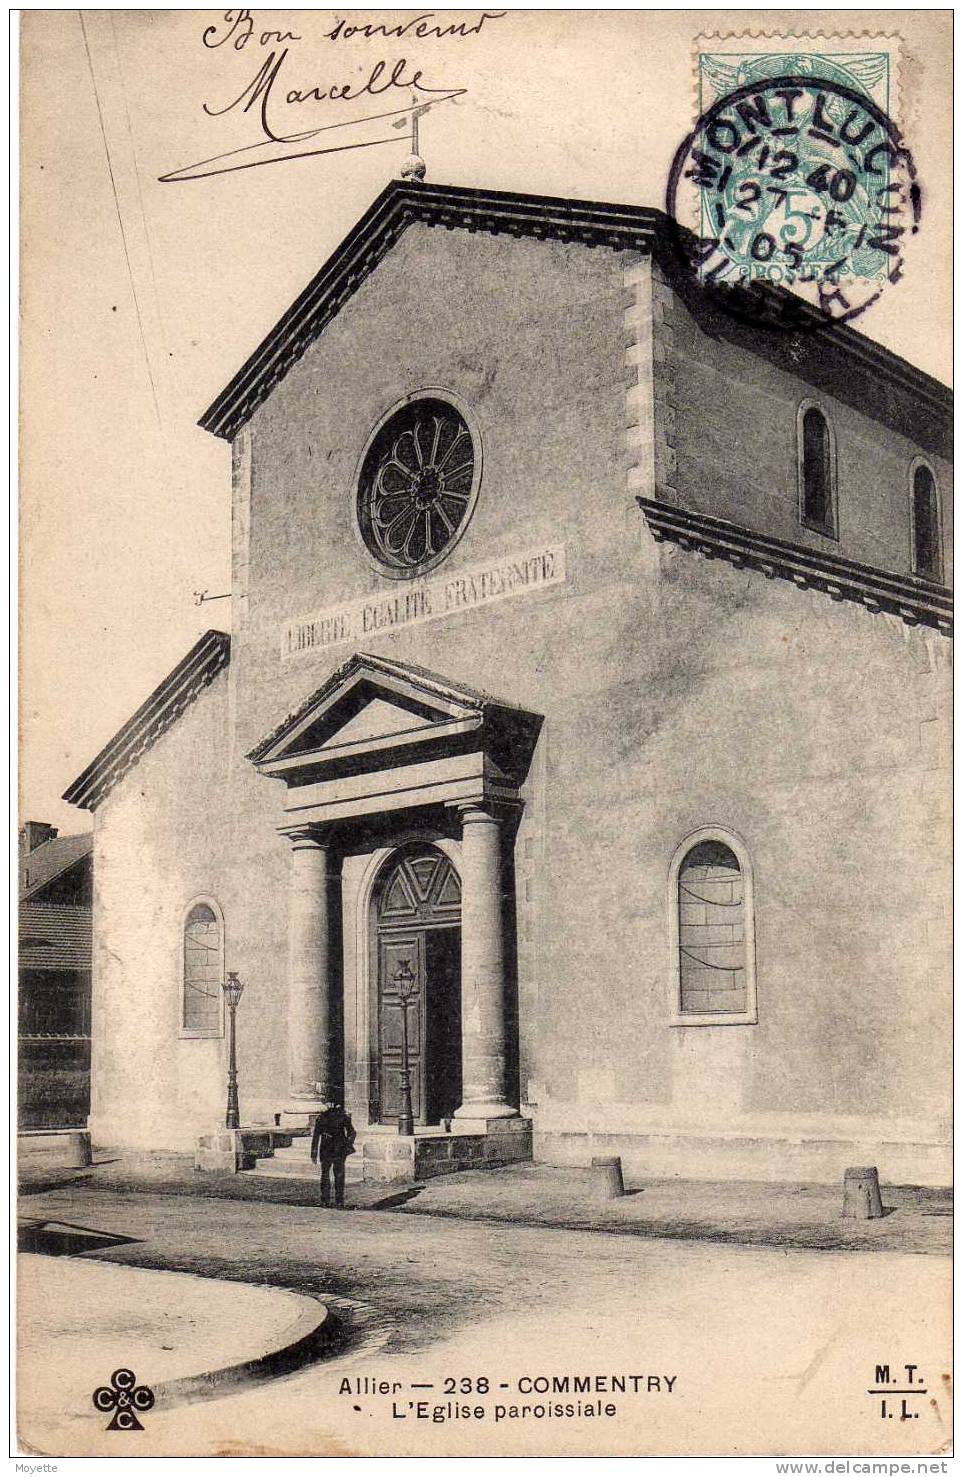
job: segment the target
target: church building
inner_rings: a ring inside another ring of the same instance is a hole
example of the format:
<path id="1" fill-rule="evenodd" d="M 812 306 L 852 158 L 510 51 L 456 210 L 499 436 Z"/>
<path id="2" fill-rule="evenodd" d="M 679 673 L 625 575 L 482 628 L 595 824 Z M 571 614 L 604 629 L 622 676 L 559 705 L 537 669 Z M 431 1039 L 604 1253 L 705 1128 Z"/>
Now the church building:
<path id="1" fill-rule="evenodd" d="M 706 294 L 678 256 L 668 223 L 658 210 L 431 184 L 408 177 L 390 183 L 202 417 L 201 426 L 231 444 L 233 478 L 231 631 L 208 631 L 69 788 L 65 798 L 94 813 L 94 941 L 90 1128 L 95 1145 L 186 1151 L 224 1122 L 229 1022 L 221 983 L 232 970 L 245 986 L 235 1017 L 240 1111 L 249 1156 L 308 1156 L 303 1132 L 323 1102 L 341 1098 L 353 1117 L 365 1179 L 393 1179 L 524 1160 L 576 1165 L 619 1153 L 629 1176 L 836 1180 L 849 1164 L 875 1164 L 886 1181 L 935 1185 L 949 1181 L 950 1013 L 950 391 L 853 328 L 815 318 L 781 330 Z"/>

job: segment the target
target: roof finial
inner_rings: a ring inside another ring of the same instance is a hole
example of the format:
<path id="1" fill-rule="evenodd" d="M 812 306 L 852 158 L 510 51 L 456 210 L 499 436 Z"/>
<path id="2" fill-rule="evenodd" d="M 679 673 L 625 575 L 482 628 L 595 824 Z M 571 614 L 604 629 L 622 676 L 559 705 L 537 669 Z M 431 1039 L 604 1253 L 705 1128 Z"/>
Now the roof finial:
<path id="1" fill-rule="evenodd" d="M 411 132 L 411 153 L 402 163 L 400 169 L 400 177 L 405 180 L 423 181 L 426 175 L 426 163 L 419 153 L 419 120 L 421 115 L 428 110 L 429 104 L 418 106 L 416 96 L 412 93 Z"/>

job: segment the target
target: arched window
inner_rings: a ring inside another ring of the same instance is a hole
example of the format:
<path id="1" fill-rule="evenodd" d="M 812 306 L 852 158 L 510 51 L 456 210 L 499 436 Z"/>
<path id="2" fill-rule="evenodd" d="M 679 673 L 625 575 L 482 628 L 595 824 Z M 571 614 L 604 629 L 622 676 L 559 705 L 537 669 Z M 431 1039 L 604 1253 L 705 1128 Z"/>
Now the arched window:
<path id="1" fill-rule="evenodd" d="M 835 537 L 835 450 L 829 422 L 823 412 L 815 405 L 801 406 L 798 427 L 798 453 L 800 518 L 804 526 Z"/>
<path id="2" fill-rule="evenodd" d="M 935 478 L 930 468 L 924 462 L 917 462 L 913 469 L 911 511 L 913 550 L 913 570 L 916 575 L 935 582 L 942 582 L 942 567 L 939 504 Z"/>
<path id="3" fill-rule="evenodd" d="M 220 910 L 212 899 L 196 900 L 188 909 L 183 928 L 183 977 L 181 1030 L 183 1035 L 194 1037 L 214 1037 L 223 1034 L 224 929 Z"/>
<path id="4" fill-rule="evenodd" d="M 669 901 L 673 1022 L 682 1025 L 756 1023 L 757 1017 L 754 954 L 754 928 L 751 866 L 744 844 L 731 833 L 708 828 L 689 837 L 677 851 L 670 870 Z"/>

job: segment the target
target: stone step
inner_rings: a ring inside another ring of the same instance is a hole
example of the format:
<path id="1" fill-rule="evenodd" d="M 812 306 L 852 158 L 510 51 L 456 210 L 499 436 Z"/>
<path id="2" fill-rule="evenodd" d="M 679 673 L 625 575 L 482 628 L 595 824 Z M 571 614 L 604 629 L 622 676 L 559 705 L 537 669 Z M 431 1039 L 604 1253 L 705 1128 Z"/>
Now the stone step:
<path id="1" fill-rule="evenodd" d="M 459 1131 L 447 1133 L 441 1128 L 419 1129 L 415 1136 L 401 1136 L 390 1126 L 366 1128 L 357 1134 L 354 1153 L 346 1160 L 346 1183 L 382 1183 L 409 1182 L 465 1169 L 493 1167 L 532 1159 L 531 1124 L 523 1118 L 491 1121 L 486 1132 Z M 310 1138 L 304 1134 L 243 1166 L 247 1171 L 268 1178 L 317 1182 L 320 1173 L 310 1157 Z"/>
<path id="2" fill-rule="evenodd" d="M 318 1166 L 310 1158 L 310 1141 L 303 1137 L 291 1146 L 274 1151 L 273 1156 L 258 1159 L 253 1172 L 259 1175 L 276 1178 L 290 1178 L 317 1181 L 319 1176 Z M 363 1178 L 361 1153 L 357 1152 L 346 1160 L 346 1182 L 360 1182 Z"/>
<path id="3" fill-rule="evenodd" d="M 264 1159 L 258 1161 L 250 1172 L 259 1177 L 317 1183 L 319 1178 L 317 1166 L 307 1160 L 301 1163 L 278 1161 L 274 1159 Z M 360 1159 L 355 1165 L 350 1158 L 346 1164 L 345 1183 L 360 1183 L 363 1179 L 363 1168 Z"/>

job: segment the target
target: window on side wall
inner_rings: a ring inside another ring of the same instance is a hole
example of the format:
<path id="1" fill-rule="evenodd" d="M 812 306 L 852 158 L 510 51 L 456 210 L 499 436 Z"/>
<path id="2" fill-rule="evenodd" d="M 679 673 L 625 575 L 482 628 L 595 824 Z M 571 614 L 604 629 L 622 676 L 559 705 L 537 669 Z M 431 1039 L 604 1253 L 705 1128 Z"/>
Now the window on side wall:
<path id="1" fill-rule="evenodd" d="M 801 523 L 806 527 L 832 537 L 836 537 L 836 463 L 834 442 L 829 421 L 821 409 L 813 405 L 805 405 L 800 408 L 797 429 L 798 443 L 799 513 Z"/>
<path id="2" fill-rule="evenodd" d="M 212 899 L 196 900 L 188 907 L 183 927 L 181 1029 L 182 1036 L 207 1038 L 221 1036 L 223 1032 L 224 929 L 220 909 Z"/>
<path id="3" fill-rule="evenodd" d="M 912 472 L 911 512 L 913 555 L 913 571 L 917 576 L 938 583 L 942 582 L 942 567 L 939 501 L 935 478 L 929 466 L 922 462 L 916 462 Z"/>
<path id="4" fill-rule="evenodd" d="M 680 1025 L 751 1024 L 757 1022 L 752 875 L 748 854 L 742 842 L 731 833 L 705 829 L 688 838 L 677 851 L 670 870 L 669 905 L 673 1024 Z"/>

